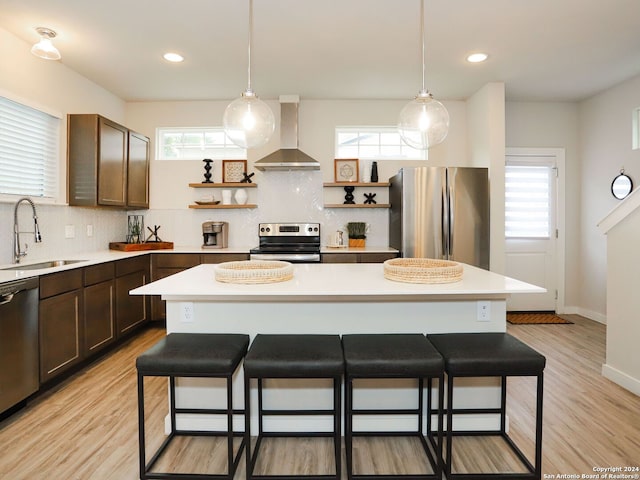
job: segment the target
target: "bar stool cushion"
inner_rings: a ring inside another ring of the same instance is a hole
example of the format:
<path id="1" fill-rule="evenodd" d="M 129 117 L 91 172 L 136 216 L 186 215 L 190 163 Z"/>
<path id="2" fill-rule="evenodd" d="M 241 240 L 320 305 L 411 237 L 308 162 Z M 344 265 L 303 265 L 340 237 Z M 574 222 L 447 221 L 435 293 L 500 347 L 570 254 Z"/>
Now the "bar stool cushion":
<path id="1" fill-rule="evenodd" d="M 546 361 L 545 357 L 521 341 L 506 333 L 452 333 L 450 334 L 430 334 L 426 336 L 443 356 L 447 373 L 456 376 L 488 376 L 515 375 L 532 376 L 539 375 L 544 369 Z"/>
<path id="2" fill-rule="evenodd" d="M 420 334 L 349 334 L 342 337 L 346 370 L 348 375 L 370 377 L 398 377 L 413 378 L 435 376 L 440 375 L 444 368 L 444 361 L 440 354 L 424 335 Z"/>
<path id="3" fill-rule="evenodd" d="M 254 339 L 244 361 L 244 371 L 249 377 L 278 378 L 320 378 L 341 375 L 344 371 L 344 365 L 341 342 L 339 335 L 291 334 L 286 335 L 258 334 Z"/>
<path id="4" fill-rule="evenodd" d="M 198 376 L 230 374 L 234 372 L 247 350 L 249 343 L 249 336 L 242 334 L 205 334 L 171 333 L 139 356 L 136 361 L 136 366 L 139 372 L 145 375 L 172 375 L 177 374 Z"/>

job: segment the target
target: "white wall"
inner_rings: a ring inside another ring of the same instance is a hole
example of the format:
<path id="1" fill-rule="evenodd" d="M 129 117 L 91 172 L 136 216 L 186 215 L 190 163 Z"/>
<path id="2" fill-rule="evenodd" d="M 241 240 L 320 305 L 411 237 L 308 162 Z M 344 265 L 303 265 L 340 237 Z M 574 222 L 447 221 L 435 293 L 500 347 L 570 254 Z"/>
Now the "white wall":
<path id="1" fill-rule="evenodd" d="M 470 166 L 483 167 L 489 167 L 490 185 L 490 253 L 490 270 L 503 274 L 505 270 L 505 239 L 504 235 L 505 185 L 505 95 L 504 84 L 496 82 L 485 85 L 468 100 L 468 119 L 469 131 L 468 156 Z"/>
<path id="2" fill-rule="evenodd" d="M 640 297 L 637 293 L 640 276 L 637 268 L 640 264 L 640 250 L 637 245 L 637 240 L 640 236 L 640 193 L 636 190 L 608 214 L 599 225 L 599 233 L 606 235 L 607 249 L 607 302 L 606 361 L 602 368 L 603 375 L 640 396 L 640 350 L 637 343 L 640 338 L 640 323 L 637 319 L 640 308 Z"/>
<path id="3" fill-rule="evenodd" d="M 579 290 L 580 294 L 579 305 L 586 311 L 606 315 L 607 266 L 606 261 L 606 238 L 597 228 L 598 222 L 613 208 L 620 202 L 611 195 L 611 183 L 622 167 L 633 180 L 635 189 L 640 183 L 640 150 L 632 150 L 632 113 L 634 108 L 640 107 L 640 75 L 581 103 L 579 112 L 581 156 L 580 235 L 582 242 L 580 262 L 581 266 Z M 637 271 L 640 265 L 629 266 Z M 628 240 L 637 244 L 637 238 Z"/>
<path id="4" fill-rule="evenodd" d="M 33 244 L 28 234 L 21 238 L 30 244 L 28 257 L 25 261 L 42 259 L 46 257 L 108 248 L 108 241 L 124 240 L 126 233 L 126 213 L 66 207 L 66 114 L 71 113 L 100 113 L 118 122 L 123 122 L 125 105 L 122 100 L 66 67 L 63 62 L 45 61 L 30 54 L 31 46 L 0 28 L 0 94 L 17 101 L 22 101 L 36 108 L 40 107 L 61 116 L 60 157 L 59 165 L 61 174 L 60 195 L 53 203 L 58 206 L 45 205 L 37 199 L 39 219 L 43 240 L 42 244 Z M 12 259 L 13 203 L 18 199 L 5 196 L 0 199 L 0 264 L 10 263 Z M 20 206 L 21 226 L 26 230 L 31 230 L 26 206 Z M 64 225 L 75 225 L 76 237 L 72 239 L 64 239 Z M 93 237 L 86 237 L 86 224 L 91 224 L 95 227 Z M 23 208 L 26 213 L 23 221 Z"/>
<path id="5" fill-rule="evenodd" d="M 580 279 L 580 246 L 581 242 L 580 227 L 580 207 L 581 175 L 578 134 L 578 104 L 566 102 L 506 102 L 506 144 L 508 148 L 516 147 L 565 148 L 565 246 L 565 312 L 587 313 L 580 309 L 580 284 L 576 279 Z M 592 319 L 594 315 L 587 315 Z"/>
<path id="6" fill-rule="evenodd" d="M 257 189 L 249 191 L 249 203 L 258 203 L 258 210 L 187 210 L 187 206 L 203 194 L 203 190 L 189 188 L 187 184 L 202 181 L 204 172 L 202 161 L 151 161 L 151 209 L 145 213 L 145 224 L 162 224 L 162 238 L 180 245 L 196 245 L 201 243 L 201 223 L 208 220 L 228 221 L 230 225 L 230 246 L 252 246 L 257 244 L 257 223 L 262 222 L 285 221 L 316 221 L 321 223 L 324 233 L 322 241 L 326 244 L 328 234 L 343 226 L 350 221 L 363 221 L 372 225 L 366 241 L 369 245 L 384 246 L 388 245 L 388 212 L 384 209 L 323 209 L 323 203 L 342 203 L 333 199 L 345 196 L 336 189 L 323 189 L 322 183 L 334 181 L 335 127 L 354 125 L 395 125 L 399 113 L 406 101 L 357 101 L 301 100 L 299 107 L 299 148 L 321 162 L 320 172 L 262 172 L 253 170 L 253 162 L 279 148 L 279 126 L 269 144 L 259 149 L 249 151 L 248 172 L 256 171 L 253 179 L 258 185 Z M 155 129 L 159 126 L 220 126 L 227 102 L 143 102 L 126 104 L 126 125 L 152 138 L 152 153 L 155 149 Z M 468 166 L 466 116 L 466 103 L 445 102 L 451 118 L 451 129 L 445 142 L 431 150 L 429 164 Z M 396 173 L 402 166 L 424 164 L 420 162 L 380 161 L 379 166 L 379 177 L 382 182 Z M 214 162 L 214 182 L 221 182 L 221 162 Z M 280 108 L 278 101 L 269 102 L 279 125 Z M 376 191 L 380 204 L 388 199 L 386 189 Z M 214 189 L 212 193 L 219 199 L 220 190 Z"/>

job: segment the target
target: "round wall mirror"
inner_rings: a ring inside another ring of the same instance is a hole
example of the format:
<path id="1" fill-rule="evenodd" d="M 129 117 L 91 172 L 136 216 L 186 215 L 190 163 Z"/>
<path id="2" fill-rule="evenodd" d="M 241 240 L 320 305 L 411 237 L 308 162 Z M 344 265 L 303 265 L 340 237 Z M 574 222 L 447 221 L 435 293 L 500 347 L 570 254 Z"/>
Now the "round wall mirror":
<path id="1" fill-rule="evenodd" d="M 630 177 L 624 173 L 624 170 L 621 170 L 620 174 L 615 177 L 611 185 L 611 190 L 614 197 L 618 199 L 623 199 L 630 194 L 633 188 L 633 184 Z"/>

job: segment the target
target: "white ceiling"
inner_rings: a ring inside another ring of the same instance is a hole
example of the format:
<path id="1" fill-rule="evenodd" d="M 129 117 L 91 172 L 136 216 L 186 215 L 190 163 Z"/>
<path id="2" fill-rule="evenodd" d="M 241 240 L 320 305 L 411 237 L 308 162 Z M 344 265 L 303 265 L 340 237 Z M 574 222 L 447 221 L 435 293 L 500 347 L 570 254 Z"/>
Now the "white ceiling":
<path id="1" fill-rule="evenodd" d="M 465 99 L 489 81 L 505 82 L 508 99 L 568 101 L 581 100 L 640 73 L 640 0 L 425 0 L 427 68 L 426 87 L 439 99 Z M 0 0 L 0 26 L 32 45 L 38 38 L 33 28 L 43 25 L 59 32 L 54 42 L 62 54 L 62 63 L 128 101 L 230 99 L 238 96 L 247 87 L 248 0 Z M 410 99 L 421 87 L 421 76 L 419 0 L 254 0 L 252 87 L 264 99 L 274 99 L 283 94 L 298 94 L 304 99 Z M 467 53 L 483 50 L 491 55 L 487 63 L 472 65 L 465 62 Z M 168 50 L 184 54 L 186 61 L 178 65 L 167 64 L 160 56 Z"/>

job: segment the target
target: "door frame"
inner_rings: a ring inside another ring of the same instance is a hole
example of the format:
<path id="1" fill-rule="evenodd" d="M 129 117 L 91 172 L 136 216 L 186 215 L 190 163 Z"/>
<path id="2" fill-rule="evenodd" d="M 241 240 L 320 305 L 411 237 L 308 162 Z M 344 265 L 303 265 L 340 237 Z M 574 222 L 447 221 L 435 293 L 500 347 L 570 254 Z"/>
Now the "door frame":
<path id="1" fill-rule="evenodd" d="M 526 157 L 555 157 L 555 161 L 557 170 L 556 207 L 556 227 L 558 231 L 558 235 L 556 241 L 556 287 L 557 291 L 556 308 L 556 313 L 566 313 L 565 302 L 565 241 L 566 237 L 565 226 L 565 148 L 559 148 L 517 147 L 507 147 L 505 150 L 505 164 L 507 156 Z"/>

